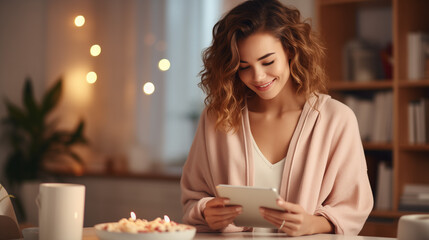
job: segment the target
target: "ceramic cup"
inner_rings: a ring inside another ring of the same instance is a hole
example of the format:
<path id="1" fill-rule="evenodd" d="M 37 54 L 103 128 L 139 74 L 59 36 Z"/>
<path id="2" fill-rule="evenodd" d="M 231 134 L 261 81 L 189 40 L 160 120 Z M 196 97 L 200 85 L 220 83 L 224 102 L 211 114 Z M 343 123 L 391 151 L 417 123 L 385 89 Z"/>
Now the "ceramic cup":
<path id="1" fill-rule="evenodd" d="M 22 233 L 24 240 L 38 240 L 39 232 L 39 228 L 37 227 L 31 227 L 29 228 L 24 228 L 22 231 Z"/>
<path id="2" fill-rule="evenodd" d="M 400 218 L 398 223 L 397 238 L 399 240 L 420 240 L 429 239 L 429 214 L 412 214 L 410 215 L 405 215 Z"/>
<path id="3" fill-rule="evenodd" d="M 65 240 L 82 240 L 85 193 L 85 186 L 77 184 L 55 183 L 42 183 L 39 187 L 39 194 L 36 200 L 39 210 L 39 239 L 48 240 L 56 240 L 60 239 Z"/>

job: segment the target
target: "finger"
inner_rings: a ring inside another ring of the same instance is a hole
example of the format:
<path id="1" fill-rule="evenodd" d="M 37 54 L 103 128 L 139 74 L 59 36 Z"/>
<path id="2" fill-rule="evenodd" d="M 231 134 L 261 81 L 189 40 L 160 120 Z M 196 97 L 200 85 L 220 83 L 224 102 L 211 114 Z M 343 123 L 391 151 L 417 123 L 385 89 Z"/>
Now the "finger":
<path id="1" fill-rule="evenodd" d="M 301 224 L 303 219 L 303 215 L 302 214 L 294 213 L 282 213 L 280 214 L 272 214 L 272 216 L 277 218 L 281 220 L 285 219 L 286 220 L 295 224 Z"/>
<path id="2" fill-rule="evenodd" d="M 284 215 L 284 219 L 287 219 L 288 222 L 292 222 L 293 223 L 298 224 L 302 223 L 303 216 L 302 214 L 286 213 Z"/>
<path id="3" fill-rule="evenodd" d="M 224 206 L 229 203 L 229 199 L 228 198 L 224 198 L 218 197 L 219 198 L 214 198 L 206 203 L 206 207 L 219 207 Z"/>
<path id="4" fill-rule="evenodd" d="M 267 208 L 262 208 L 261 211 L 261 213 L 265 215 L 269 215 L 279 220 L 279 221 L 283 221 L 283 219 L 285 219 L 290 222 L 297 223 L 297 224 L 302 222 L 302 214 L 292 213 L 284 212 Z"/>
<path id="5" fill-rule="evenodd" d="M 283 221 L 283 219 L 286 219 L 286 212 L 273 209 L 262 207 L 260 209 L 261 214 L 264 215 L 268 215 L 273 217 L 279 220 L 279 221 Z"/>
<path id="6" fill-rule="evenodd" d="M 218 219 L 212 223 L 216 224 L 226 224 L 224 223 L 228 224 L 232 223 L 234 219 L 239 215 L 237 214 L 238 215 L 231 216 L 227 218 L 219 219 Z"/>
<path id="7" fill-rule="evenodd" d="M 293 231 L 297 231 L 299 228 L 300 227 L 296 224 L 292 222 L 286 221 L 283 227 L 283 229 L 290 232 Z"/>
<path id="8" fill-rule="evenodd" d="M 214 219 L 220 218 L 222 219 L 227 218 L 234 217 L 240 214 L 241 214 L 242 210 L 234 210 L 234 211 L 223 214 L 218 214 L 215 212 L 210 211 L 204 212 L 205 218 L 206 220 L 216 218 Z"/>
<path id="9" fill-rule="evenodd" d="M 206 217 L 205 221 L 206 220 L 209 223 L 213 223 L 223 221 L 225 219 L 231 219 L 231 218 L 233 219 L 240 214 L 231 214 L 233 215 L 217 216 L 212 216 Z"/>
<path id="10" fill-rule="evenodd" d="M 274 217 L 269 215 L 265 215 L 264 218 L 266 220 L 272 224 L 277 228 L 279 228 L 281 225 L 283 221 L 284 220 L 280 220 Z"/>
<path id="11" fill-rule="evenodd" d="M 205 209 L 204 211 L 204 215 L 219 216 L 234 214 L 238 213 L 242 211 L 242 207 L 240 206 L 229 206 L 227 207 L 213 207 L 215 208 L 210 207 Z"/>
<path id="12" fill-rule="evenodd" d="M 273 223 L 273 221 L 277 221 L 277 220 L 273 218 L 267 217 L 268 218 L 267 221 L 269 221 L 274 224 L 279 230 L 288 234 L 288 235 L 290 234 L 292 236 L 291 234 L 295 234 L 299 229 L 299 225 L 295 224 L 296 223 L 290 222 L 285 220 L 284 224 L 283 221 L 279 222 L 277 222 Z"/>
<path id="13" fill-rule="evenodd" d="M 223 219 L 222 219 L 215 221 L 210 224 L 208 225 L 210 225 L 212 229 L 219 229 L 227 227 L 230 223 L 231 225 L 236 216 L 234 216 L 229 218 Z"/>
<path id="14" fill-rule="evenodd" d="M 286 213 L 286 211 L 279 210 L 270 208 L 262 207 L 260 207 L 260 211 L 261 209 L 265 214 L 276 215 L 282 215 Z"/>
<path id="15" fill-rule="evenodd" d="M 277 205 L 281 207 L 286 211 L 294 213 L 301 213 L 303 210 L 301 206 L 300 205 L 289 202 L 284 201 L 280 199 L 277 200 Z"/>
<path id="16" fill-rule="evenodd" d="M 291 231 L 295 231 L 298 230 L 298 226 L 299 226 L 301 222 L 299 220 L 295 220 L 298 218 L 292 214 L 288 214 L 288 216 L 292 216 L 293 217 L 279 218 L 278 219 L 278 215 L 266 215 L 262 216 L 268 221 L 273 224 L 278 228 L 282 227 L 283 228 L 287 228 L 291 230 Z M 283 219 L 286 222 L 283 224 Z M 282 224 L 284 225 L 282 226 L 281 226 Z"/>

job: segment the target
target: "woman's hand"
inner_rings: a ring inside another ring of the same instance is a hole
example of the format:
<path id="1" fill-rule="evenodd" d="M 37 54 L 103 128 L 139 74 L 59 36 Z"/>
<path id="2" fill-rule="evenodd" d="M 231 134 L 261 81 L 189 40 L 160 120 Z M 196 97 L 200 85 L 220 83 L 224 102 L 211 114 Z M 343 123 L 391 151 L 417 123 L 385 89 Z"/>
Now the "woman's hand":
<path id="1" fill-rule="evenodd" d="M 229 198 L 214 198 L 206 203 L 206 206 L 203 212 L 205 219 L 209 227 L 213 230 L 219 230 L 224 228 L 231 224 L 236 217 L 242 212 L 242 207 L 237 205 L 224 206 L 229 203 Z"/>
<path id="2" fill-rule="evenodd" d="M 287 202 L 281 199 L 277 200 L 277 205 L 284 209 L 286 211 L 284 212 L 272 209 L 261 207 L 260 210 L 261 214 L 265 219 L 273 224 L 279 228 L 279 230 L 286 233 L 290 236 L 298 236 L 314 234 L 321 233 L 328 233 L 333 232 L 333 226 L 325 217 L 321 216 L 317 216 L 308 214 L 300 205 Z"/>

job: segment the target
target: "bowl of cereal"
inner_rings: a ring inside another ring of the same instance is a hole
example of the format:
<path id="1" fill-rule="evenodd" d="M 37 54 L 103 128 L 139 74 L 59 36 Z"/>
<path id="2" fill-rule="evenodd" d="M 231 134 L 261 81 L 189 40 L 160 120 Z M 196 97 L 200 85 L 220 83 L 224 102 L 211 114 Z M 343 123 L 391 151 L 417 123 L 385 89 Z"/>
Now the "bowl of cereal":
<path id="1" fill-rule="evenodd" d="M 183 224 L 180 224 L 170 220 L 166 215 L 164 219 L 158 218 L 151 221 L 143 219 L 135 219 L 130 218 L 128 219 L 124 218 L 116 222 L 104 223 L 98 224 L 94 226 L 97 237 L 101 240 L 115 240 L 119 239 L 124 240 L 168 240 L 172 239 L 183 240 L 190 240 L 194 238 L 196 231 L 195 227 Z"/>

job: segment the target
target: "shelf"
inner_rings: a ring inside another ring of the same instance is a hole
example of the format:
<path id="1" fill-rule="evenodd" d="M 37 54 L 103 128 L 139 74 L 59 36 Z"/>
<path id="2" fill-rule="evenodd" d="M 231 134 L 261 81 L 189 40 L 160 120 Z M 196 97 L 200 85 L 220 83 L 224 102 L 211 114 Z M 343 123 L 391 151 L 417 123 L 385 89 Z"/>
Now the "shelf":
<path id="1" fill-rule="evenodd" d="M 393 145 L 390 143 L 380 143 L 364 142 L 363 144 L 364 150 L 372 150 L 387 151 L 391 151 L 393 149 Z"/>
<path id="2" fill-rule="evenodd" d="M 400 150 L 409 151 L 429 151 L 429 144 L 404 144 L 400 145 Z"/>
<path id="3" fill-rule="evenodd" d="M 326 5 L 346 4 L 351 3 L 379 3 L 390 2 L 386 0 L 322 0 L 321 3 L 321 5 L 325 6 Z"/>
<path id="4" fill-rule="evenodd" d="M 423 80 L 419 80 L 413 81 L 409 80 L 403 81 L 399 81 L 399 86 L 402 88 L 408 88 L 425 87 L 429 87 L 429 79 L 425 79 Z"/>
<path id="5" fill-rule="evenodd" d="M 401 216 L 406 215 L 412 214 L 416 214 L 418 212 L 407 212 L 401 211 L 383 210 L 374 210 L 370 213 L 370 217 L 379 218 L 386 218 L 399 219 Z"/>
<path id="6" fill-rule="evenodd" d="M 364 236 L 396 237 L 398 220 L 402 215 L 421 213 L 423 212 L 400 211 L 400 200 L 404 186 L 408 184 L 429 184 L 429 176 L 426 171 L 429 167 L 429 143 L 423 144 L 407 144 L 408 130 L 408 105 L 410 101 L 415 101 L 429 96 L 429 77 L 414 80 L 408 79 L 408 56 L 407 33 L 415 31 L 429 32 L 428 0 L 316 0 L 316 7 L 318 15 L 318 29 L 326 47 L 326 74 L 330 80 L 327 85 L 328 93 L 334 98 L 344 102 L 350 101 L 349 96 L 363 101 L 374 100 L 375 95 L 387 91 L 392 92 L 392 142 L 379 143 L 373 142 L 363 142 L 370 183 L 373 188 L 377 186 L 379 162 L 385 161 L 394 168 L 389 182 L 392 186 L 391 201 L 391 208 L 387 210 L 372 210 L 370 217 L 361 233 Z M 392 42 L 392 75 L 391 79 L 375 79 L 363 82 L 348 80 L 344 79 L 347 61 L 344 61 L 344 47 L 353 39 L 362 39 Z"/>
<path id="7" fill-rule="evenodd" d="M 379 80 L 377 81 L 360 82 L 348 81 L 339 81 L 331 82 L 328 86 L 329 89 L 333 91 L 346 91 L 367 90 L 376 90 L 391 89 L 393 88 L 393 84 L 392 80 Z"/>
<path id="8" fill-rule="evenodd" d="M 55 171 L 57 172 L 49 172 L 50 175 L 58 178 L 65 177 L 90 178 L 97 178 L 120 179 L 138 179 L 157 180 L 176 181 L 180 181 L 181 176 L 182 168 L 174 167 L 167 167 L 163 168 L 157 168 L 149 169 L 143 172 L 139 173 L 127 171 L 106 171 L 86 170 L 80 175 L 76 175 L 71 173 L 61 172 Z"/>

